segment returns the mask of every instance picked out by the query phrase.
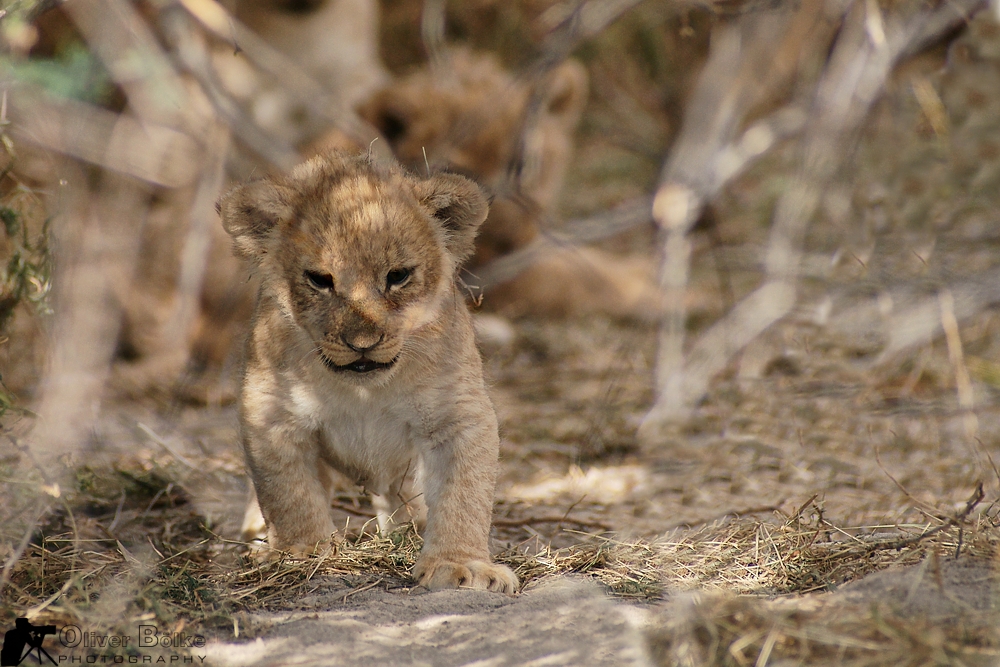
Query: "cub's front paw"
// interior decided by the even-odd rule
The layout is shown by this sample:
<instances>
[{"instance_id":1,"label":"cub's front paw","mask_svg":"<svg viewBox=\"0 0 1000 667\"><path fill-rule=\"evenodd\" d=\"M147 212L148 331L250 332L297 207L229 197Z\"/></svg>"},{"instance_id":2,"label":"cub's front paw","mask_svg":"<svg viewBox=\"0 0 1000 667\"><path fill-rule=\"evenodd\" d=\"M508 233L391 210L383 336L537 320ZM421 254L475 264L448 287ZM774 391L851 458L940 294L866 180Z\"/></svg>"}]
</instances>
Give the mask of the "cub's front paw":
<instances>
[{"instance_id":1,"label":"cub's front paw","mask_svg":"<svg viewBox=\"0 0 1000 667\"><path fill-rule=\"evenodd\" d=\"M437 557L420 557L414 567L413 574L418 584L432 590L455 588L467 588L477 590L487 590L511 594L515 593L519 585L516 575L506 566L481 560L454 560Z\"/></svg>"}]
</instances>

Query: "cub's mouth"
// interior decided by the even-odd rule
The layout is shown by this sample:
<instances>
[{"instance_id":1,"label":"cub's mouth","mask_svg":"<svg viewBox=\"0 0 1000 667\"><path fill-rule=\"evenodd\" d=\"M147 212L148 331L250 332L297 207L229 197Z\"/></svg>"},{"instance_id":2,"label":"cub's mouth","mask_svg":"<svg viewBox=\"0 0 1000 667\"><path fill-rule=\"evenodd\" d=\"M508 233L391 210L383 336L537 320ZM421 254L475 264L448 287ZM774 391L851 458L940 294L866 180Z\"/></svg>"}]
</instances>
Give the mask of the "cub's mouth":
<instances>
[{"instance_id":1,"label":"cub's mouth","mask_svg":"<svg viewBox=\"0 0 1000 667\"><path fill-rule=\"evenodd\" d=\"M321 359L326 367L335 372L347 372L363 374L390 368L396 363L398 357L386 362L378 362L367 358L363 356L356 360L348 364L340 365L336 364L324 354L320 353Z\"/></svg>"}]
</instances>

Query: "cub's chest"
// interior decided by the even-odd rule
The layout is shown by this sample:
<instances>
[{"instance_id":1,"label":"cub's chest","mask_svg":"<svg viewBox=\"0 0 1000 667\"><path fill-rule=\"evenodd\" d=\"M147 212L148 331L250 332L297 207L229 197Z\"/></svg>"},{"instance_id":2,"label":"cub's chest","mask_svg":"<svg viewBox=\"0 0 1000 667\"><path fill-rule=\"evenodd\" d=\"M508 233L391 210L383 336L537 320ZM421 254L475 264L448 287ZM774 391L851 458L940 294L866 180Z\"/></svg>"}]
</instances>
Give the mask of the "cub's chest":
<instances>
[{"instance_id":1,"label":"cub's chest","mask_svg":"<svg viewBox=\"0 0 1000 667\"><path fill-rule=\"evenodd\" d=\"M391 475L397 467L407 467L416 453L415 437L419 431L419 414L411 401L392 392L382 392L359 388L323 392L311 385L299 384L292 387L288 399L292 413L318 433L323 453L337 468L353 477L375 478L382 477L384 473Z\"/></svg>"}]
</instances>

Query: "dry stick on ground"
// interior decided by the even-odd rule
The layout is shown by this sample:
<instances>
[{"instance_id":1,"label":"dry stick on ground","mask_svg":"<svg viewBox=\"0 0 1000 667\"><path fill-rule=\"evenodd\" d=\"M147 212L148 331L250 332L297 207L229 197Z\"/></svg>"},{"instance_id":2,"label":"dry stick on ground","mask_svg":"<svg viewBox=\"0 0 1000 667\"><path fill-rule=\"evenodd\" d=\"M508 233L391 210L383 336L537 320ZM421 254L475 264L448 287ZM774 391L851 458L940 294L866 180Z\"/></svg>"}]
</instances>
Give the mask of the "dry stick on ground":
<instances>
[{"instance_id":1,"label":"dry stick on ground","mask_svg":"<svg viewBox=\"0 0 1000 667\"><path fill-rule=\"evenodd\" d=\"M608 524L604 522L591 520L570 518L566 516L542 516L531 515L521 518L494 518L491 525L506 527L522 527L537 523L546 523L569 524L608 531L612 529Z\"/></svg>"},{"instance_id":2,"label":"dry stick on ground","mask_svg":"<svg viewBox=\"0 0 1000 667\"><path fill-rule=\"evenodd\" d=\"M662 328L657 374L657 400L641 428L645 438L654 438L662 426L672 419L686 416L692 405L704 395L711 379L726 366L734 355L794 307L804 234L819 202L822 189L841 165L848 146L881 91L895 63L961 24L970 14L986 5L982 0L955 0L905 18L882 15L874 2L852 3L816 92L803 142L801 171L777 203L765 263L766 281L698 340L685 358L683 354L685 314L679 296L686 284L690 247L684 237L704 200L697 182L673 178L671 167L680 154L675 150L654 204L654 216L665 232L662 286L669 311Z\"/></svg>"},{"instance_id":3,"label":"dry stick on ground","mask_svg":"<svg viewBox=\"0 0 1000 667\"><path fill-rule=\"evenodd\" d=\"M955 315L954 298L950 290L946 288L939 291L940 319L944 330L949 359L954 370L958 404L963 413L963 421L965 436L970 442L976 439L978 432L978 420L974 411L974 398L972 385L968 369L965 362L958 321ZM978 461L979 465L986 471L983 461ZM978 459L978 452L974 452Z\"/></svg>"},{"instance_id":4,"label":"dry stick on ground","mask_svg":"<svg viewBox=\"0 0 1000 667\"><path fill-rule=\"evenodd\" d=\"M892 544L892 548L898 549L918 543L951 527L961 527L963 523L967 520L972 511L981 503L985 496L983 483L979 482L962 511L956 515L948 518L945 522L936 527L911 537L901 539Z\"/></svg>"}]
</instances>

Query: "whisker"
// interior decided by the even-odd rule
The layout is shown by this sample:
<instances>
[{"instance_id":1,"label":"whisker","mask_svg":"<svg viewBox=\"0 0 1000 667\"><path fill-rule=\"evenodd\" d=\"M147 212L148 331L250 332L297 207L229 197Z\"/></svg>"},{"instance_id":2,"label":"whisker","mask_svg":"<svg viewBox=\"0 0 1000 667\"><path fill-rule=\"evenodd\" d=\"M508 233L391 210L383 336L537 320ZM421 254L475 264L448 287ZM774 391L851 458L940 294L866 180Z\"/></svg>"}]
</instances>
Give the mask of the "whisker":
<instances>
[{"instance_id":1,"label":"whisker","mask_svg":"<svg viewBox=\"0 0 1000 667\"><path fill-rule=\"evenodd\" d=\"M317 353L321 353L322 349L319 345L315 345L309 349L300 357L299 362L304 361L309 355Z\"/></svg>"}]
</instances>

